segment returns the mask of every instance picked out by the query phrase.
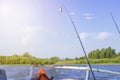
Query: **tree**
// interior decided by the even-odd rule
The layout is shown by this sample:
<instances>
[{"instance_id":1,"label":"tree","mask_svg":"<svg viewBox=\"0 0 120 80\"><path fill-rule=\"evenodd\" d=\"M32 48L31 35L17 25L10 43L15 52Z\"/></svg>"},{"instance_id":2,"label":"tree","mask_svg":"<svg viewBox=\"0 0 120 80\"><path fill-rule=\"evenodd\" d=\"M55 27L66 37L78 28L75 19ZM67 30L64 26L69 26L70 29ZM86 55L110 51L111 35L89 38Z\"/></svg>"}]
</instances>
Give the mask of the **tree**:
<instances>
[{"instance_id":1,"label":"tree","mask_svg":"<svg viewBox=\"0 0 120 80\"><path fill-rule=\"evenodd\" d=\"M28 53L29 52L24 52L26 53L23 53L23 57L31 57L33 56Z\"/></svg>"},{"instance_id":2,"label":"tree","mask_svg":"<svg viewBox=\"0 0 120 80\"><path fill-rule=\"evenodd\" d=\"M113 49L110 47L106 48L104 48L100 50L98 49L91 51L88 55L89 58L93 59L106 58L112 58L116 57L115 49Z\"/></svg>"},{"instance_id":3,"label":"tree","mask_svg":"<svg viewBox=\"0 0 120 80\"><path fill-rule=\"evenodd\" d=\"M118 56L120 56L120 52L118 52Z\"/></svg>"},{"instance_id":4,"label":"tree","mask_svg":"<svg viewBox=\"0 0 120 80\"><path fill-rule=\"evenodd\" d=\"M65 61L71 61L75 59L69 58L65 58Z\"/></svg>"},{"instance_id":5,"label":"tree","mask_svg":"<svg viewBox=\"0 0 120 80\"><path fill-rule=\"evenodd\" d=\"M20 55L15 54L11 55L14 57L18 57Z\"/></svg>"},{"instance_id":6,"label":"tree","mask_svg":"<svg viewBox=\"0 0 120 80\"><path fill-rule=\"evenodd\" d=\"M51 57L50 60L52 63L56 63L56 62L60 61L59 57L53 56L55 57Z\"/></svg>"}]
</instances>

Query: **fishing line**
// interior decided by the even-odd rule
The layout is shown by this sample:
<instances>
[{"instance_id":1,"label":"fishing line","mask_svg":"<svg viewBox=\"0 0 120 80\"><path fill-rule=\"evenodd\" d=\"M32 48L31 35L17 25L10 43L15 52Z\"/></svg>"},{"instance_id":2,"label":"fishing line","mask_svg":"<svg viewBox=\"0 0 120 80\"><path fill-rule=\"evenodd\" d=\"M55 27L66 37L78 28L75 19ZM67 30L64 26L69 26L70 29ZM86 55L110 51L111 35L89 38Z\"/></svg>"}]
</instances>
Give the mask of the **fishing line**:
<instances>
[{"instance_id":1,"label":"fishing line","mask_svg":"<svg viewBox=\"0 0 120 80\"><path fill-rule=\"evenodd\" d=\"M93 76L93 79L96 80L91 66L86 54L87 55L81 39L75 25L74 22L73 22L72 17L70 15L66 7L61 3L62 6L63 6L64 9L64 8L73 26L77 36L79 40L79 42L81 46L87 61L87 63L88 63L90 70ZM62 7L61 7L62 8ZM61 10L62 10L62 9Z\"/></svg>"},{"instance_id":2,"label":"fishing line","mask_svg":"<svg viewBox=\"0 0 120 80\"><path fill-rule=\"evenodd\" d=\"M112 12L110 12L110 14L114 23L117 30L120 36L120 30L117 24L113 15L112 16Z\"/></svg>"}]
</instances>

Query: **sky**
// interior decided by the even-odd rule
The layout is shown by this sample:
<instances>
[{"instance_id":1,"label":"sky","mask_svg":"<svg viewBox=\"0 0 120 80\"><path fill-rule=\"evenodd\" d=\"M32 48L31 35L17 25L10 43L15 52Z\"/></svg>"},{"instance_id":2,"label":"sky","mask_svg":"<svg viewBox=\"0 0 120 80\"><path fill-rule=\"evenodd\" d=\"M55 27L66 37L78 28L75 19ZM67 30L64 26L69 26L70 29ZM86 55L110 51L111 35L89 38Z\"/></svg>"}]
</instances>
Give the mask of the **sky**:
<instances>
[{"instance_id":1,"label":"sky","mask_svg":"<svg viewBox=\"0 0 120 80\"><path fill-rule=\"evenodd\" d=\"M81 39L84 47L87 54L91 51L93 50L105 48L109 47L109 46L116 50L116 52L120 52L120 46L119 48L120 42L120 36L117 31L114 24L109 12L111 11L119 27L120 27L120 7L119 9L120 0L0 0L0 55L10 56L11 55L16 54L21 55L25 52L29 52L32 55L36 57L45 58L49 58L55 56L57 56L61 58L72 58L84 56L84 54L72 24L71 23L69 18L63 6L64 3L64 5L68 11L75 25ZM59 11L60 7L62 7L62 12Z\"/></svg>"}]
</instances>

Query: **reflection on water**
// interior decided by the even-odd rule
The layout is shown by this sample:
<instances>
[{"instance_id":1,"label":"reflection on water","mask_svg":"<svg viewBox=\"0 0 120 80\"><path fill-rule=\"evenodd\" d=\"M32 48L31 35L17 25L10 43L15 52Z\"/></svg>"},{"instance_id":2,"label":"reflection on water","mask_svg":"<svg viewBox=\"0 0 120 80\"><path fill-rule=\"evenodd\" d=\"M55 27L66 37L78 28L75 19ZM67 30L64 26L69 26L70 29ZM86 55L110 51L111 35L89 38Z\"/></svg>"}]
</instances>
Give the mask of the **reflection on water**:
<instances>
[{"instance_id":1,"label":"reflection on water","mask_svg":"<svg viewBox=\"0 0 120 80\"><path fill-rule=\"evenodd\" d=\"M80 70L76 70L60 69L50 68L46 68L46 70L49 76L53 76L54 78L54 80L59 80L65 78L74 78L76 80L85 80L85 77L86 71ZM31 66L16 66L10 65L12 66L5 66L4 68L6 71L8 80L30 80L29 77ZM95 75L97 80L120 80L120 75L110 74L104 73L94 72ZM120 65L92 65L94 68L107 69L109 70L120 71ZM36 66L34 73L34 77L37 72L39 68L37 67ZM76 66L84 66L82 65L73 65ZM92 80L92 76L90 77L91 79Z\"/></svg>"}]
</instances>

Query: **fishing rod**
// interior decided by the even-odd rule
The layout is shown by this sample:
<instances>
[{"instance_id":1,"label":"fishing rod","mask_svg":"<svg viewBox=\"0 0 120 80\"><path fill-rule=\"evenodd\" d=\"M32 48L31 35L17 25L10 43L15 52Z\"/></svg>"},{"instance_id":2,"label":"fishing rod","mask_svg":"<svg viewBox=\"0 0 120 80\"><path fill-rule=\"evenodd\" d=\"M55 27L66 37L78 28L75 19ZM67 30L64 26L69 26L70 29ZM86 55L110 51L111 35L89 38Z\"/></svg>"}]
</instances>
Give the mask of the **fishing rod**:
<instances>
[{"instance_id":1,"label":"fishing rod","mask_svg":"<svg viewBox=\"0 0 120 80\"><path fill-rule=\"evenodd\" d=\"M114 23L117 30L120 36L120 30L117 24L113 15L112 16L112 12L110 12L110 14Z\"/></svg>"},{"instance_id":2,"label":"fishing rod","mask_svg":"<svg viewBox=\"0 0 120 80\"><path fill-rule=\"evenodd\" d=\"M68 12L67 8L64 6L64 4L61 3L62 6L63 6L64 9L64 8L73 26L76 33L76 34L79 40L79 42L81 46L84 53L86 59L89 67L89 66L90 70L92 72L93 78L94 80L96 80L91 65L88 59L86 52L81 39L75 25L70 14L69 14L69 12ZM62 8L62 7L61 8ZM62 10L62 9L61 10Z\"/></svg>"}]
</instances>

